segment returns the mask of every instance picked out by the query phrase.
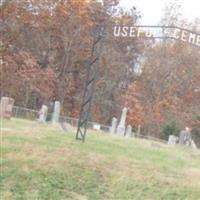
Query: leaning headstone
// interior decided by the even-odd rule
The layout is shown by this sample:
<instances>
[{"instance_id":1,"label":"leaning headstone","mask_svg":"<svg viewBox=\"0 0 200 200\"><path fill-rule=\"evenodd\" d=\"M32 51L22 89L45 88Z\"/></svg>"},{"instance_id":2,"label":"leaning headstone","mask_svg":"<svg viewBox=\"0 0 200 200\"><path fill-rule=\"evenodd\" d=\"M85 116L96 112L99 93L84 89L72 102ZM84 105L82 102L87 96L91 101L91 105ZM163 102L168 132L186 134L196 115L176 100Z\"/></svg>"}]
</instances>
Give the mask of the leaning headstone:
<instances>
[{"instance_id":1,"label":"leaning headstone","mask_svg":"<svg viewBox=\"0 0 200 200\"><path fill-rule=\"evenodd\" d=\"M125 125L127 113L127 108L125 108L127 107L123 108L122 113L119 124L117 128L117 134L121 136L124 136L125 132Z\"/></svg>"},{"instance_id":2,"label":"leaning headstone","mask_svg":"<svg viewBox=\"0 0 200 200\"><path fill-rule=\"evenodd\" d=\"M46 122L48 111L48 107L46 105L42 105L41 110L39 112L39 118L38 121L40 122L44 122L42 123Z\"/></svg>"},{"instance_id":3,"label":"leaning headstone","mask_svg":"<svg viewBox=\"0 0 200 200\"><path fill-rule=\"evenodd\" d=\"M110 133L113 134L116 132L117 122L117 118L113 117L112 119L112 123L110 129Z\"/></svg>"},{"instance_id":4,"label":"leaning headstone","mask_svg":"<svg viewBox=\"0 0 200 200\"><path fill-rule=\"evenodd\" d=\"M171 145L175 145L178 141L178 137L173 135L170 135L168 139L168 143L166 144Z\"/></svg>"},{"instance_id":5,"label":"leaning headstone","mask_svg":"<svg viewBox=\"0 0 200 200\"><path fill-rule=\"evenodd\" d=\"M10 119L12 115L12 111L14 104L14 99L12 98L7 97L3 97L1 98L0 107L0 117L8 119Z\"/></svg>"},{"instance_id":6,"label":"leaning headstone","mask_svg":"<svg viewBox=\"0 0 200 200\"><path fill-rule=\"evenodd\" d=\"M132 126L130 125L128 125L126 129L126 133L125 136L128 137L132 137Z\"/></svg>"},{"instance_id":7,"label":"leaning headstone","mask_svg":"<svg viewBox=\"0 0 200 200\"><path fill-rule=\"evenodd\" d=\"M55 101L53 114L52 119L52 123L54 124L59 122L60 112L60 102L59 101Z\"/></svg>"}]
</instances>

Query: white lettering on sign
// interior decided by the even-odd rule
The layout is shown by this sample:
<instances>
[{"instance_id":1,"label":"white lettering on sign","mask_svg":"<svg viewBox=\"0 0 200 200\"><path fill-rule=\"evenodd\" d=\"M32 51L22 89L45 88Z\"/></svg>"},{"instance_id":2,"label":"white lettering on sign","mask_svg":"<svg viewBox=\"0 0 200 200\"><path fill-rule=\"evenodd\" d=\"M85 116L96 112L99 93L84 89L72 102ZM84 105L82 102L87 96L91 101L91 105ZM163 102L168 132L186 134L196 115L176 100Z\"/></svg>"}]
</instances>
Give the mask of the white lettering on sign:
<instances>
[{"instance_id":1,"label":"white lettering on sign","mask_svg":"<svg viewBox=\"0 0 200 200\"><path fill-rule=\"evenodd\" d=\"M181 36L181 40L185 42L187 41L187 32L186 31L182 31Z\"/></svg>"},{"instance_id":2,"label":"white lettering on sign","mask_svg":"<svg viewBox=\"0 0 200 200\"><path fill-rule=\"evenodd\" d=\"M134 27L130 27L130 29L129 36L132 37L136 37L136 28Z\"/></svg>"},{"instance_id":3,"label":"white lettering on sign","mask_svg":"<svg viewBox=\"0 0 200 200\"><path fill-rule=\"evenodd\" d=\"M122 28L122 35L123 37L127 37L128 35L128 31L129 27L125 26Z\"/></svg>"},{"instance_id":4,"label":"white lettering on sign","mask_svg":"<svg viewBox=\"0 0 200 200\"><path fill-rule=\"evenodd\" d=\"M149 31L145 31L141 29L143 28L139 28L132 26L131 27L125 26L114 26L114 32L113 32L115 37L139 37L143 36L148 37L153 37L153 33Z\"/></svg>"},{"instance_id":5,"label":"white lettering on sign","mask_svg":"<svg viewBox=\"0 0 200 200\"><path fill-rule=\"evenodd\" d=\"M196 36L196 34L192 33L189 34L188 42L192 44L195 44Z\"/></svg>"},{"instance_id":6,"label":"white lettering on sign","mask_svg":"<svg viewBox=\"0 0 200 200\"><path fill-rule=\"evenodd\" d=\"M146 28L150 28L151 30L151 27L147 27L143 26L144 27L126 26L122 26L116 25L115 27L114 25L114 29L113 33L115 37L130 37L134 38L139 37L145 37L149 38L158 37L162 37L162 35L158 35L162 33L160 32L152 32L149 30L143 30ZM172 30L170 34L171 34L171 38L172 38L193 44L193 45L200 46L200 34L195 33L190 31L180 29L175 27L176 28L169 28ZM160 29L163 27L153 27L156 28ZM166 29L167 27L163 28Z\"/></svg>"},{"instance_id":7,"label":"white lettering on sign","mask_svg":"<svg viewBox=\"0 0 200 200\"><path fill-rule=\"evenodd\" d=\"M196 45L199 46L200 46L200 35L197 36Z\"/></svg>"},{"instance_id":8,"label":"white lettering on sign","mask_svg":"<svg viewBox=\"0 0 200 200\"><path fill-rule=\"evenodd\" d=\"M115 26L114 29L114 35L115 37L119 37L120 35L120 29L122 29L118 26Z\"/></svg>"}]
</instances>

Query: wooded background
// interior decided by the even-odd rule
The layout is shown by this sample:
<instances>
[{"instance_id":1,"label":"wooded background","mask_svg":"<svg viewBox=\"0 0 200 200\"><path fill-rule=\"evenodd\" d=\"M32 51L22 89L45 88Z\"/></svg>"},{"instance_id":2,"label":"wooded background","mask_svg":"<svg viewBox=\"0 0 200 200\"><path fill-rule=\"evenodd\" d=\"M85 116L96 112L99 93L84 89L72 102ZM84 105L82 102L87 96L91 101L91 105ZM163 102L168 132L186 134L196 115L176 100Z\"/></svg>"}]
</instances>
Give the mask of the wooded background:
<instances>
[{"instance_id":1,"label":"wooded background","mask_svg":"<svg viewBox=\"0 0 200 200\"><path fill-rule=\"evenodd\" d=\"M90 120L109 125L113 116L119 118L123 106L128 106L128 123L135 127L141 125L143 134L161 137L164 129L172 124L176 124L173 130L181 129L185 126L193 126L193 136L200 139L200 49L180 41L164 40L147 40L143 38L118 38L113 36L112 27L116 24L132 26L140 21L140 14L135 7L128 11L119 8L119 0L104 0L102 4L94 0L3 0L0 7L0 29L1 33L0 50L2 55L0 85L1 96L7 96L15 98L15 105L40 110L42 103L50 107L55 100L61 101L62 115L74 117L79 116L81 102L86 74L86 64L91 52L94 26L105 21L106 30L97 78L95 93ZM200 19L196 19L192 24L182 18L179 9L179 5L171 4L166 8L160 23L164 25L177 25L199 32Z\"/></svg>"}]
</instances>

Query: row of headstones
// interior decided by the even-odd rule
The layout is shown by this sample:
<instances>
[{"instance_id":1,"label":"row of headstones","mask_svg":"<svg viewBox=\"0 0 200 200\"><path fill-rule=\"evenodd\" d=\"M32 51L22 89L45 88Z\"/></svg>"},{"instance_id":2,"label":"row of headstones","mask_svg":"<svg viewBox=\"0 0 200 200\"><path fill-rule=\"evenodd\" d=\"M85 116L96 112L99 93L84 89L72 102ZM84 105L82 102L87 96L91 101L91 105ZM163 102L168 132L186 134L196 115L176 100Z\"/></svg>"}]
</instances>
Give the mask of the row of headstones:
<instances>
[{"instance_id":1,"label":"row of headstones","mask_svg":"<svg viewBox=\"0 0 200 200\"><path fill-rule=\"evenodd\" d=\"M196 149L197 147L194 141L191 137L189 133L185 132L181 132L179 136L180 137L173 135L169 135L169 136L167 144L170 145L175 145L180 144L178 145L188 146Z\"/></svg>"},{"instance_id":2,"label":"row of headstones","mask_svg":"<svg viewBox=\"0 0 200 200\"><path fill-rule=\"evenodd\" d=\"M110 129L110 133L112 134L116 134L120 136L134 137L134 133L132 131L132 127L131 125L125 126L126 119L127 113L127 108L122 109L122 113L119 124L117 126L117 118L113 117L112 122ZM186 131L182 131L179 137L172 135L169 136L168 141L168 145L174 145L179 144L187 146L190 146L194 148L198 148L197 147L195 143L192 139L190 134ZM0 103L0 116L4 118L10 119L12 115L12 110L14 103L14 99L7 97L2 97ZM52 123L55 124L59 122L60 112L60 102L55 100L54 107L52 118ZM42 105L41 109L39 112L39 116L38 121L41 122L46 122L48 113L48 108L46 105ZM140 131L140 126L139 129Z\"/></svg>"},{"instance_id":3,"label":"row of headstones","mask_svg":"<svg viewBox=\"0 0 200 200\"><path fill-rule=\"evenodd\" d=\"M122 113L119 124L117 126L117 118L113 117L112 122L110 129L110 133L113 134L115 134L121 136L134 137L134 134L133 134L131 125L129 125L126 127L125 125L127 113L127 108L123 108ZM192 147L193 148L197 148L196 144L195 143L192 139L191 134L190 132L183 130L185 131L181 131L179 137L172 135L169 136L168 141L168 145L173 145L178 144ZM140 126L138 129L139 133L140 131Z\"/></svg>"},{"instance_id":4,"label":"row of headstones","mask_svg":"<svg viewBox=\"0 0 200 200\"><path fill-rule=\"evenodd\" d=\"M12 115L12 111L14 104L14 99L7 97L2 97L0 103L0 116L2 116L4 118L10 119ZM117 134L120 135L132 136L132 129L131 125L128 125L126 129L125 126L125 124L127 112L127 108L124 108L122 112L121 119L119 124L117 128ZM59 122L60 114L60 102L55 100L53 112L51 120L53 124L55 124ZM48 108L46 105L42 105L42 106L39 112L38 121L42 123L45 123L47 120L48 112ZM116 132L117 120L116 118L113 118L112 125L110 128L110 132L113 133L115 133ZM96 127L97 126L93 127L96 128ZM98 128L100 129L99 126Z\"/></svg>"},{"instance_id":5,"label":"row of headstones","mask_svg":"<svg viewBox=\"0 0 200 200\"><path fill-rule=\"evenodd\" d=\"M121 116L119 123L118 125L117 122L117 118L114 117L113 116L111 125L110 129L110 133L113 134L120 135L118 136L134 137L134 134L132 130L132 126L130 125L129 124L126 128L126 123L127 111L128 111L126 107L124 108L123 108Z\"/></svg>"},{"instance_id":6,"label":"row of headstones","mask_svg":"<svg viewBox=\"0 0 200 200\"><path fill-rule=\"evenodd\" d=\"M1 97L0 104L0 117L7 118L5 119L10 119L12 115L12 112L14 104L14 99L9 97ZM57 123L59 122L60 110L60 103L59 101L55 101L53 114L52 117L52 123ZM41 122L46 122L48 113L48 107L46 105L42 105L40 112L39 110L39 114L38 121Z\"/></svg>"},{"instance_id":7,"label":"row of headstones","mask_svg":"<svg viewBox=\"0 0 200 200\"><path fill-rule=\"evenodd\" d=\"M60 103L59 101L55 101L54 106L54 108L52 118L52 123L55 124L59 122L60 114ZM38 121L43 123L46 122L48 113L48 107L46 105L42 105L41 110L40 108L39 114Z\"/></svg>"}]
</instances>

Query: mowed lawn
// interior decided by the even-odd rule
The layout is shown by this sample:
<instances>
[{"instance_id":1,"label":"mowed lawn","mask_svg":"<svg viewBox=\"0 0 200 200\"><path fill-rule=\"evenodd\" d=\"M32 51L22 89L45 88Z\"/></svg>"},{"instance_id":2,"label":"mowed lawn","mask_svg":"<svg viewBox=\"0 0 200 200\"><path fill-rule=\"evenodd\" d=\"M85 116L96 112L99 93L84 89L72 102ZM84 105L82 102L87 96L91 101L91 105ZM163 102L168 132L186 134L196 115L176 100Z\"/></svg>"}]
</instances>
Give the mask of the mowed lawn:
<instances>
[{"instance_id":1,"label":"mowed lawn","mask_svg":"<svg viewBox=\"0 0 200 200\"><path fill-rule=\"evenodd\" d=\"M102 133L88 132L85 144L75 140L75 133L64 133L59 126L52 126L48 124L43 125L36 122L19 119L13 119L9 121L5 120L1 122L1 170L0 185L1 199L20 200L59 200L70 199L85 200L89 199L93 200L98 199L104 200L117 199L123 200L127 199L146 200L200 200L200 151L192 149L180 147L169 147L166 145L143 140L112 137Z\"/></svg>"}]
</instances>

